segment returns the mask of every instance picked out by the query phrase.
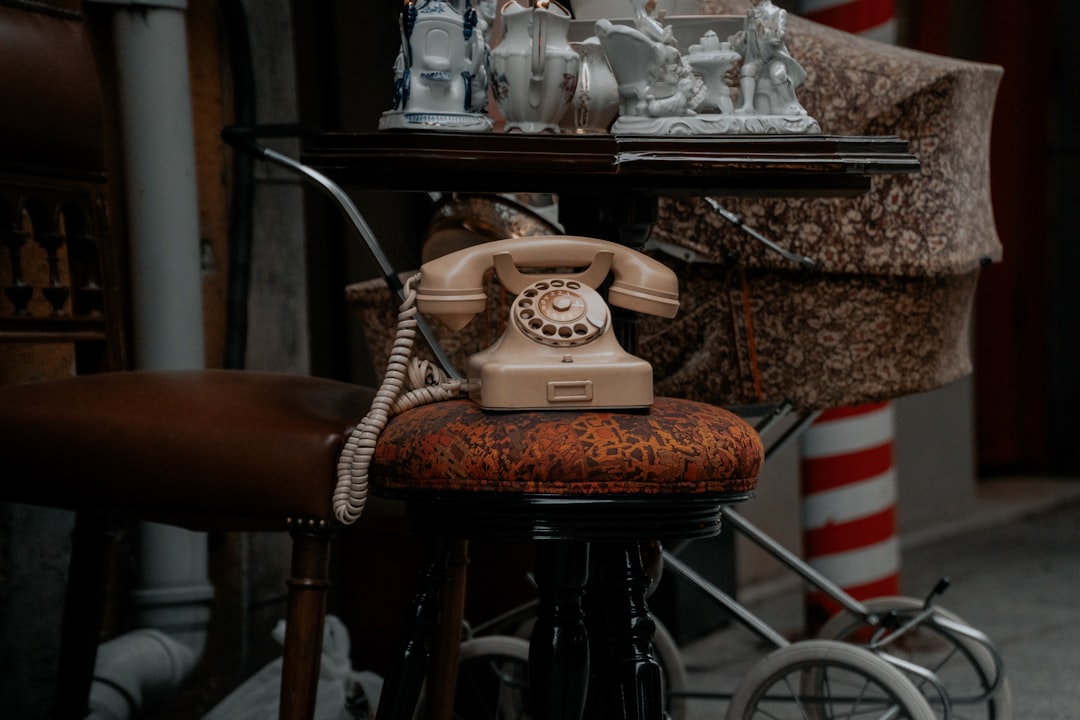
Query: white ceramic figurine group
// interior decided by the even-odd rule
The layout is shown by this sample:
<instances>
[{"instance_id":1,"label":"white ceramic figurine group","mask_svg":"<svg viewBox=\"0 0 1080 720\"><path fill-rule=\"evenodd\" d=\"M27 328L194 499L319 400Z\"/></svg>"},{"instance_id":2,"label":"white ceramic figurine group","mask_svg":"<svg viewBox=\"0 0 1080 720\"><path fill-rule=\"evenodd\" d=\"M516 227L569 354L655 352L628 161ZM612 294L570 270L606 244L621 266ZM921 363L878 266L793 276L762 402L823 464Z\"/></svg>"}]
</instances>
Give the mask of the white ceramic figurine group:
<instances>
[{"instance_id":1,"label":"white ceramic figurine group","mask_svg":"<svg viewBox=\"0 0 1080 720\"><path fill-rule=\"evenodd\" d=\"M381 129L416 128L477 131L493 127L486 111L489 86L507 130L531 133L562 130L632 134L818 133L821 128L799 103L796 91L807 75L785 46L787 12L767 0L752 0L740 30L723 39L712 29L682 52L670 27L650 11L649 0L628 0L632 13L629 22L597 19L593 28L596 36L575 44L568 41L571 14L555 0L506 0L498 10L503 34L493 51L486 36L495 20L492 0L408 0L401 15L402 46L395 67L395 106L382 116Z\"/></svg>"}]
</instances>

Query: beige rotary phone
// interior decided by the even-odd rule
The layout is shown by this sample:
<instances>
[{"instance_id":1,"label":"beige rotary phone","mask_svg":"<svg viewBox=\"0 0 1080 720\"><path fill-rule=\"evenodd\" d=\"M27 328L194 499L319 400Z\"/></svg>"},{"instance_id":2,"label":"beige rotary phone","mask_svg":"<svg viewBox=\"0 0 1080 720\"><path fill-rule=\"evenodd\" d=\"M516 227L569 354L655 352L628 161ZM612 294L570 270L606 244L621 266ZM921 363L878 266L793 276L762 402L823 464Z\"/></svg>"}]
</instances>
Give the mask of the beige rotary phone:
<instances>
[{"instance_id":1,"label":"beige rotary phone","mask_svg":"<svg viewBox=\"0 0 1080 720\"><path fill-rule=\"evenodd\" d=\"M499 240L460 250L424 264L416 291L416 307L420 312L437 317L452 330L461 330L489 299L482 284L486 271L493 268L501 284L517 296L512 303L506 331L492 346L469 357L467 372L471 397L486 409L641 408L652 404L652 370L649 363L624 351L613 334L611 311L597 290L611 272L613 281L606 292L611 305L666 318L674 317L678 308L678 280L672 270L656 260L612 242L573 236L543 236ZM574 268L572 272L559 272L557 268Z\"/></svg>"}]
</instances>

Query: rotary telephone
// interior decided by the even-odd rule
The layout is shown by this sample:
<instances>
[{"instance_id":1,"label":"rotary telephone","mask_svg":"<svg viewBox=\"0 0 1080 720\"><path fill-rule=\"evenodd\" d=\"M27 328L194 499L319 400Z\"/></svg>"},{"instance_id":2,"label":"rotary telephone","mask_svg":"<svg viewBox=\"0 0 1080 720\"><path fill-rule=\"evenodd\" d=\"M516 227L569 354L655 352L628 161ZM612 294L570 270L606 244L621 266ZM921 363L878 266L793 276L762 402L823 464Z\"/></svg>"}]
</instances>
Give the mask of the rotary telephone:
<instances>
[{"instance_id":1,"label":"rotary telephone","mask_svg":"<svg viewBox=\"0 0 1080 720\"><path fill-rule=\"evenodd\" d=\"M611 273L613 280L606 292L611 305L666 318L674 317L678 308L678 282L675 273L662 263L616 243L575 236L546 236L505 239L473 246L424 263L416 290L416 307L422 313L436 317L451 330L461 330L488 301L483 285L484 274L492 267L500 283L516 296L511 305L505 333L490 347L474 354L468 359L467 376L470 396L487 410L525 409L640 408L652 405L652 369L649 363L626 352L614 336L611 312L597 289Z\"/></svg>"}]
</instances>

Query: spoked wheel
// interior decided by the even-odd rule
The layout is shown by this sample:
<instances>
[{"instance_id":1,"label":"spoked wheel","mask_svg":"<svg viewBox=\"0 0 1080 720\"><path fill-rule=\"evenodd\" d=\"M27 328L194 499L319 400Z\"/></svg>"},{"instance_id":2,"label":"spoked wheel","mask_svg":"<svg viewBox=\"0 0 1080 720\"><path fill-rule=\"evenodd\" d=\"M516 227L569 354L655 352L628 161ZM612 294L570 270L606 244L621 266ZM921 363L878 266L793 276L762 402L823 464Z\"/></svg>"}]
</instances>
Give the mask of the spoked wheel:
<instances>
[{"instance_id":1,"label":"spoked wheel","mask_svg":"<svg viewBox=\"0 0 1080 720\"><path fill-rule=\"evenodd\" d=\"M775 651L750 668L737 687L726 716L727 720L857 720L930 720L936 717L927 700L903 673L872 652L851 644L825 640L811 640L793 644Z\"/></svg>"},{"instance_id":2,"label":"spoked wheel","mask_svg":"<svg viewBox=\"0 0 1080 720\"><path fill-rule=\"evenodd\" d=\"M521 638L505 636L484 636L464 641L460 647L453 713L454 720L528 720L531 716L529 705L528 659L529 643ZM414 717L418 720L427 716L424 700L422 696Z\"/></svg>"},{"instance_id":3,"label":"spoked wheel","mask_svg":"<svg viewBox=\"0 0 1080 720\"><path fill-rule=\"evenodd\" d=\"M949 628L948 624L937 624L930 620L912 629L883 648L888 653L931 671L938 677L948 696L953 720L1012 720L1013 712L1011 691L1005 678L997 678L1001 671L994 650L985 643ZM859 644L866 642L869 629L863 619L843 610L824 624L818 634L819 638L840 640ZM901 624L923 612L924 601L907 597L884 597L865 601L868 611L882 617L894 612ZM935 605L935 615L957 624L966 625L959 617ZM925 694L933 707L936 703L936 692L929 687ZM913 683L922 688L924 684L918 677L911 677Z\"/></svg>"},{"instance_id":4,"label":"spoked wheel","mask_svg":"<svg viewBox=\"0 0 1080 720\"><path fill-rule=\"evenodd\" d=\"M653 650L654 656L661 670L661 675L664 688L664 701L667 720L682 720L686 713L686 704L685 697L688 681L685 665L677 644L667 629L655 618L655 632L653 640Z\"/></svg>"}]
</instances>

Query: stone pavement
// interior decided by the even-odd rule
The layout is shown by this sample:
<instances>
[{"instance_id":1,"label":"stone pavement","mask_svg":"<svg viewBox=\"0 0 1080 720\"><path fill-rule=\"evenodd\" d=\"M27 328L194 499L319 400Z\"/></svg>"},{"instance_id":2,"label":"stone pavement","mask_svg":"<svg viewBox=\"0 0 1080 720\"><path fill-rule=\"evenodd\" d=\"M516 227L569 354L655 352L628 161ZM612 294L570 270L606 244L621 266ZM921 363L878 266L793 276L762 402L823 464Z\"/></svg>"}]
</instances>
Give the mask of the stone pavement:
<instances>
[{"instance_id":1,"label":"stone pavement","mask_svg":"<svg viewBox=\"0 0 1080 720\"><path fill-rule=\"evenodd\" d=\"M1002 654L1014 701L1014 717L1020 720L1075 720L1080 717L1080 481L1024 479L981 482L976 511L945 527L902 539L902 587L905 594L922 598L943 575L951 578L951 584L939 603L991 637ZM682 650L691 688L719 692L733 688L743 671L770 649L741 627L734 625L686 645ZM748 603L748 607L784 636L795 639L801 634L801 586L794 582L786 590ZM727 706L723 699L689 700L687 720L719 720Z\"/></svg>"}]
</instances>

